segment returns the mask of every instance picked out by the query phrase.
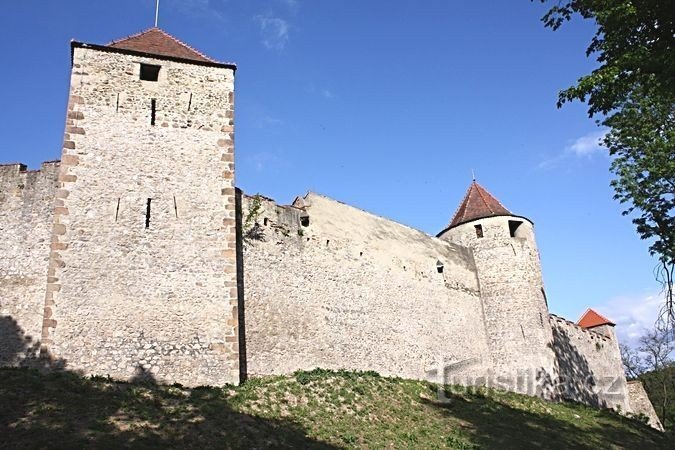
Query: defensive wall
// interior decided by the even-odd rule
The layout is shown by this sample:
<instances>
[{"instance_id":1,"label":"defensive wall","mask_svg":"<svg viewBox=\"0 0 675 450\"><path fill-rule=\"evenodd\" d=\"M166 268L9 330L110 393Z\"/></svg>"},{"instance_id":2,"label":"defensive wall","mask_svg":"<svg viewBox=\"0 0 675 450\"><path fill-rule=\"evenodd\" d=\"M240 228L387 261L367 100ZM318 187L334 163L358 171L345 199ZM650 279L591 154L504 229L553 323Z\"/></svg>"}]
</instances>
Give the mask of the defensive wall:
<instances>
[{"instance_id":1,"label":"defensive wall","mask_svg":"<svg viewBox=\"0 0 675 450\"><path fill-rule=\"evenodd\" d=\"M484 315L479 296L479 287L472 255L468 249L428 236L421 232L311 192L290 206L279 206L267 199L261 198L259 212L254 210L252 197L244 197L242 211L245 237L243 251L247 368L250 375L265 375L319 367L336 369L375 370L383 374L422 379L439 368L439 357L458 364L452 375L465 374L477 379L486 375L489 364Z\"/></svg>"},{"instance_id":2,"label":"defensive wall","mask_svg":"<svg viewBox=\"0 0 675 450\"><path fill-rule=\"evenodd\" d=\"M26 356L34 356L38 352L42 328L44 304L53 217L53 206L59 166L59 161L44 162L38 170L27 170L25 164L0 164L0 365L20 365Z\"/></svg>"},{"instance_id":3,"label":"defensive wall","mask_svg":"<svg viewBox=\"0 0 675 450\"><path fill-rule=\"evenodd\" d=\"M550 314L553 333L553 347L556 357L556 368L562 389L560 393L562 397L600 407L618 408L624 411L632 412L617 339L612 328L608 326L586 329L561 317Z\"/></svg>"}]
</instances>

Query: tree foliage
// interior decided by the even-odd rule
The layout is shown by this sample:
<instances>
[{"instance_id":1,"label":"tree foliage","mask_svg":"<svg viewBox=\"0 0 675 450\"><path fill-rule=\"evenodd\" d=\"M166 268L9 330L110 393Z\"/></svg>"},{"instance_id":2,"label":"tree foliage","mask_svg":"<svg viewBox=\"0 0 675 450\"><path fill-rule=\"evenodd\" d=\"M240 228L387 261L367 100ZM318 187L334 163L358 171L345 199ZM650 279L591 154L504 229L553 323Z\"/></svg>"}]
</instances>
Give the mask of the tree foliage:
<instances>
[{"instance_id":1,"label":"tree foliage","mask_svg":"<svg viewBox=\"0 0 675 450\"><path fill-rule=\"evenodd\" d=\"M568 0L557 2L542 19L546 27L556 30L576 15L596 22L597 29L586 51L587 56L596 56L599 66L589 74L582 76L576 84L559 93L558 106L577 100L587 103L589 116L597 118L598 124L608 128L604 143L613 159L611 169L615 177L611 184L615 192L615 199L625 205L624 215L631 215L640 238L651 240L650 253L658 258L657 278L663 283L666 295L664 313L667 323L675 324L675 305L673 299L673 278L675 267L675 51L675 9L672 0Z\"/></svg>"}]
</instances>

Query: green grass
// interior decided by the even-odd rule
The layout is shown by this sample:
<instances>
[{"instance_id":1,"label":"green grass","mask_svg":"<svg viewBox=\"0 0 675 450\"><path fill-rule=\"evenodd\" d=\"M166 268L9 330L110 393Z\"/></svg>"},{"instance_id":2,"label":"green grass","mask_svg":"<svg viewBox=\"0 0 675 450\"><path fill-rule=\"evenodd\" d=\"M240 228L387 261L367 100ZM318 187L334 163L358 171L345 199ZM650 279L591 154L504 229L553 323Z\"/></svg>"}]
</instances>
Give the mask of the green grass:
<instances>
[{"instance_id":1,"label":"green grass","mask_svg":"<svg viewBox=\"0 0 675 450\"><path fill-rule=\"evenodd\" d=\"M54 373L47 375L24 369L0 369L0 448L81 448L85 447L108 448L132 447L141 448L180 447L269 449L286 448L408 448L421 449L536 448L670 448L667 437L638 422L607 411L602 411L576 404L552 403L529 397L498 391L457 394L446 393L448 402L438 400L437 386L426 382L380 377L377 373L317 370L297 373L293 376L253 379L241 386L187 388L172 386L121 383L102 378L85 379L70 373Z\"/></svg>"}]
</instances>

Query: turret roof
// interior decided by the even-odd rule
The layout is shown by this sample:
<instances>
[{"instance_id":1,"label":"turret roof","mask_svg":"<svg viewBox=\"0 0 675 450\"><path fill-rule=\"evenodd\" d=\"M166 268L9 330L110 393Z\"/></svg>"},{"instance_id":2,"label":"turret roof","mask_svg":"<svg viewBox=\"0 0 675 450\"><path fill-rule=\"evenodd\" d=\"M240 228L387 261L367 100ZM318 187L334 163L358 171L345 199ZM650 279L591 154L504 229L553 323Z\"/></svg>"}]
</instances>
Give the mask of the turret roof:
<instances>
[{"instance_id":1,"label":"turret roof","mask_svg":"<svg viewBox=\"0 0 675 450\"><path fill-rule=\"evenodd\" d=\"M605 325L609 325L614 326L615 324L605 317L592 309L589 308L582 316L576 324L584 328L593 328L599 326Z\"/></svg>"},{"instance_id":2,"label":"turret roof","mask_svg":"<svg viewBox=\"0 0 675 450\"><path fill-rule=\"evenodd\" d=\"M107 47L134 51L151 54L201 62L217 63L217 62L157 27L154 27L133 35L129 36L125 38L113 41L107 45Z\"/></svg>"},{"instance_id":3,"label":"turret roof","mask_svg":"<svg viewBox=\"0 0 675 450\"><path fill-rule=\"evenodd\" d=\"M477 219L494 216L511 215L511 212L507 209L492 195L484 188L474 180L473 180L463 200L448 226L450 228Z\"/></svg>"}]
</instances>

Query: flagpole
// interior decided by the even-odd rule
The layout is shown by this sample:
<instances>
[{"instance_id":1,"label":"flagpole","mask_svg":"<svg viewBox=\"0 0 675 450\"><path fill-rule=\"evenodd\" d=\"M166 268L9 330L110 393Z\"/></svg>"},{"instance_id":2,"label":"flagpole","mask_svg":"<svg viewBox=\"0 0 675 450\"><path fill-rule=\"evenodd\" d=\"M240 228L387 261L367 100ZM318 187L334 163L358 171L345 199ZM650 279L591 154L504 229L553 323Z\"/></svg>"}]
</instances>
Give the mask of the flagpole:
<instances>
[{"instance_id":1,"label":"flagpole","mask_svg":"<svg viewBox=\"0 0 675 450\"><path fill-rule=\"evenodd\" d=\"M159 26L158 25L159 6L159 0L156 0L156 6L155 23L155 27Z\"/></svg>"}]
</instances>

